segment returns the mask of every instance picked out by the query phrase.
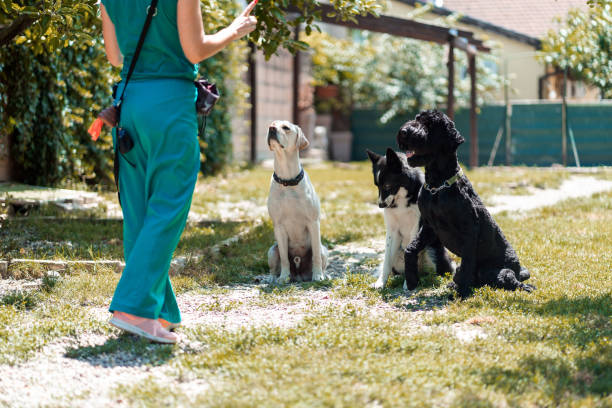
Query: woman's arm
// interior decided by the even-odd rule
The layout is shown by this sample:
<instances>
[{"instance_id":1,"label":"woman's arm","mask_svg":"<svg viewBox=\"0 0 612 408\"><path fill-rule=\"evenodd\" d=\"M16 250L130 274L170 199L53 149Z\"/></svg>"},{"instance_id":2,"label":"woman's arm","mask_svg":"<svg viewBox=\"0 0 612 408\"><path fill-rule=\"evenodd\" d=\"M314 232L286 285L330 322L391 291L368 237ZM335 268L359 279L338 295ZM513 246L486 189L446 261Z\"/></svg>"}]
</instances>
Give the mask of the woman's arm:
<instances>
[{"instance_id":1,"label":"woman's arm","mask_svg":"<svg viewBox=\"0 0 612 408\"><path fill-rule=\"evenodd\" d=\"M200 0L178 0L177 9L177 22L180 41L185 55L189 61L195 64L215 54L224 48L231 42L248 34L254 30L257 22L256 18L249 15L255 6L256 1L252 1L238 17L227 27L212 35L206 35L204 32L200 4Z\"/></svg>"},{"instance_id":2,"label":"woman's arm","mask_svg":"<svg viewBox=\"0 0 612 408\"><path fill-rule=\"evenodd\" d=\"M101 3L100 7L101 11L102 23L102 30L104 41L105 48L108 61L114 66L121 66L123 62L123 56L120 51L116 36L115 27L107 13L104 6Z\"/></svg>"}]
</instances>

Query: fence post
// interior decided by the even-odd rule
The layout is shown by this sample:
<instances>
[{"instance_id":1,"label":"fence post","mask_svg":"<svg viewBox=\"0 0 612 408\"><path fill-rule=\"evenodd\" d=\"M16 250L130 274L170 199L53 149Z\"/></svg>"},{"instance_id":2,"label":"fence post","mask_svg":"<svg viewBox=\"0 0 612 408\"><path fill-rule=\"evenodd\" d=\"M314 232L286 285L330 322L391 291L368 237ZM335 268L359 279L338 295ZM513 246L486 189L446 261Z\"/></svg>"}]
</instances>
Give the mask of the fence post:
<instances>
[{"instance_id":1,"label":"fence post","mask_svg":"<svg viewBox=\"0 0 612 408\"><path fill-rule=\"evenodd\" d=\"M504 82L504 88L505 112L505 131L506 135L505 144L505 162L506 166L510 166L512 162L511 149L511 129L512 107L510 103L509 96L509 87L508 64L508 60L506 57L504 60L504 71L505 75Z\"/></svg>"},{"instance_id":2,"label":"fence post","mask_svg":"<svg viewBox=\"0 0 612 408\"><path fill-rule=\"evenodd\" d=\"M454 85L455 79L454 46L454 41L458 34L456 30L450 28L449 33L449 40L448 45L449 45L447 65L448 69L447 110L446 115L452 120L454 120Z\"/></svg>"},{"instance_id":3,"label":"fence post","mask_svg":"<svg viewBox=\"0 0 612 408\"><path fill-rule=\"evenodd\" d=\"M478 166L478 156L479 152L478 147L477 112L476 78L476 55L475 52L468 55L469 61L469 70L471 81L470 104L470 167L474 168Z\"/></svg>"},{"instance_id":4,"label":"fence post","mask_svg":"<svg viewBox=\"0 0 612 408\"><path fill-rule=\"evenodd\" d=\"M256 69L257 63L255 43L251 42L249 44L250 49L249 56L249 65L248 70L249 70L250 94L250 101L251 105L250 116L250 162L255 164L257 157L257 92Z\"/></svg>"},{"instance_id":5,"label":"fence post","mask_svg":"<svg viewBox=\"0 0 612 408\"><path fill-rule=\"evenodd\" d=\"M567 74L567 64L564 70L562 90L562 126L561 130L562 136L562 145L561 143L562 151L562 163L565 168L567 165L567 105L566 96Z\"/></svg>"},{"instance_id":6,"label":"fence post","mask_svg":"<svg viewBox=\"0 0 612 408\"><path fill-rule=\"evenodd\" d=\"M299 122L299 106L298 108L299 100L300 76L301 63L300 58L300 52L296 51L294 55L293 62L293 77L292 81L293 91L293 104L292 109L293 123L298 124ZM298 23L294 30L294 40L299 42L300 27Z\"/></svg>"}]
</instances>

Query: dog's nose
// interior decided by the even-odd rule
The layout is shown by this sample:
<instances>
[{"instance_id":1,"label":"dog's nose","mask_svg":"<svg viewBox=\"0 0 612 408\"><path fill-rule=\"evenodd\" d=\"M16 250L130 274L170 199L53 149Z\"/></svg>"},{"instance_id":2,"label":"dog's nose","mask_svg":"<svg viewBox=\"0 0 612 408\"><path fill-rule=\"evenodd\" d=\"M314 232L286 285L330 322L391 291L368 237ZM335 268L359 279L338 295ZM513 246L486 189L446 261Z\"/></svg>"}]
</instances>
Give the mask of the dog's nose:
<instances>
[{"instance_id":1,"label":"dog's nose","mask_svg":"<svg viewBox=\"0 0 612 408\"><path fill-rule=\"evenodd\" d=\"M273 140L277 142L282 147L280 148L284 148L284 147L280 142L278 136L278 132L276 127L272 126L268 128L269 129L267 137L267 142L269 147L270 146L270 142Z\"/></svg>"},{"instance_id":2,"label":"dog's nose","mask_svg":"<svg viewBox=\"0 0 612 408\"><path fill-rule=\"evenodd\" d=\"M408 135L408 130L406 128L402 128L401 130L400 128L400 135L403 137L407 137Z\"/></svg>"}]
</instances>

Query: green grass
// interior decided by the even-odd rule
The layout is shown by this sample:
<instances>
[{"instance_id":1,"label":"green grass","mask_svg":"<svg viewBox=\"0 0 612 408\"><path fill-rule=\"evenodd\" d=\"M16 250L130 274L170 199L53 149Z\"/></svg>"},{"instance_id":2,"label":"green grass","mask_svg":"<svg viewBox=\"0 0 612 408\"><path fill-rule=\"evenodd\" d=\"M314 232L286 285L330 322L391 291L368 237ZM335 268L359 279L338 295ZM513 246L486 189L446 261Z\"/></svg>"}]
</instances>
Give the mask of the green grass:
<instances>
[{"instance_id":1,"label":"green grass","mask_svg":"<svg viewBox=\"0 0 612 408\"><path fill-rule=\"evenodd\" d=\"M35 216L29 217L9 218L0 230L0 259L19 258L36 259L71 260L75 259L83 260L113 259L118 260L123 258L122 233L122 221L113 219L85 218L75 218L62 217L55 219L41 218ZM177 255L187 255L200 253L213 245L235 235L243 229L248 227L250 223L240 222L211 222L207 223L188 223L176 252Z\"/></svg>"},{"instance_id":2,"label":"green grass","mask_svg":"<svg viewBox=\"0 0 612 408\"><path fill-rule=\"evenodd\" d=\"M528 212L520 218L504 213L495 217L532 276L529 282L538 286L533 294L481 288L465 301L456 300L446 285L450 277L428 277L410 297L401 290L401 278L392 279L388 288L380 292L370 288L374 278L357 270L375 267L371 260L364 260L344 277L330 281L283 286L261 285L255 296L236 301L229 298L237 286L252 283L255 276L267 273L265 254L273 239L271 222L222 223L190 226L179 246L185 254L199 251L226 236L251 228L238 243L224 247L216 257L205 251L203 260L190 264L182 275L172 278L177 293L207 295L217 300L202 306L201 312L225 313L252 308L284 308L307 300L310 311L293 326L255 325L231 330L203 323L180 331L184 337L178 346L155 346L118 333L87 313L107 306L119 276L108 269L94 274L76 270L58 280L43 282L40 288L0 302L0 364L16 364L32 357L45 345L63 338L77 339L90 333L109 337L102 345L68 346L65 357L95 362L104 357L116 358L115 365L142 365L158 371L142 381L113 386L113 396L133 406L259 406L554 407L612 407L612 191ZM330 246L385 237L382 216L373 205L376 195L367 164L351 167L308 170L323 203L322 235ZM224 201L239 202L250 192L264 204L270 172L255 168L239 175L242 193L234 193L222 177L204 181L209 205L214 206L214 192L225 194ZM531 183L543 182L550 187L569 175L565 172L546 172L540 169L497 169L490 179L513 180L519 175ZM468 173L478 191L487 178L486 168ZM181 383L195 380L208 385L182 392ZM462 332L477 332L470 342L459 339ZM24 297L34 299L28 307L18 306ZM602 172L596 176L611 179L610 173Z\"/></svg>"}]
</instances>

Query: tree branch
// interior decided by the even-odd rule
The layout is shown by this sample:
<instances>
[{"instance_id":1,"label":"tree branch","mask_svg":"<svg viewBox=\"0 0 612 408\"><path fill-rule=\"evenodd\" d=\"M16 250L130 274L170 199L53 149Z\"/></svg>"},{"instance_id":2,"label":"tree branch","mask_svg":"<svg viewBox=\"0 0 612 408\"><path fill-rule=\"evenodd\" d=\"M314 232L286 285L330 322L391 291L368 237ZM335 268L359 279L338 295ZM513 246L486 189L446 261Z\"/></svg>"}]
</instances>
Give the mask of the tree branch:
<instances>
[{"instance_id":1,"label":"tree branch","mask_svg":"<svg viewBox=\"0 0 612 408\"><path fill-rule=\"evenodd\" d=\"M23 32L29 27L37 21L38 19L30 16L20 15L9 25L0 27L0 46L4 46L10 43L12 39Z\"/></svg>"}]
</instances>

